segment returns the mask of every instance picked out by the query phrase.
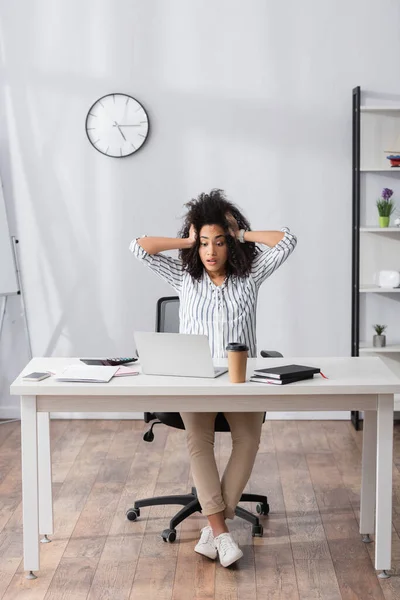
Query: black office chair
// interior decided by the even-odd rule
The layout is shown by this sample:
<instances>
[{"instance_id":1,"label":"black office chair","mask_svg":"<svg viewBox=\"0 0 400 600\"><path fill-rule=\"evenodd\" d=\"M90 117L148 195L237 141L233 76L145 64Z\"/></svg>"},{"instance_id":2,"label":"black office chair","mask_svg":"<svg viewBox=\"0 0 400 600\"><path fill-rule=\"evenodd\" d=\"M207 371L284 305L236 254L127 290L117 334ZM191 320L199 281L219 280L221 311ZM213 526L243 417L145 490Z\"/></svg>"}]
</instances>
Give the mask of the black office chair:
<instances>
[{"instance_id":1,"label":"black office chair","mask_svg":"<svg viewBox=\"0 0 400 600\"><path fill-rule=\"evenodd\" d=\"M161 535L164 541L173 543L176 539L176 527L185 519L194 513L202 510L197 497L196 488L192 487L190 494L148 498L135 501L133 508L128 509L126 515L129 520L134 521L140 516L140 508L148 506L178 504L184 507L171 519L169 528L164 530ZM156 315L156 332L179 332L179 297L163 297L158 300ZM154 425L162 423L168 426L184 430L185 428L180 413L158 413L144 413L144 419L146 423L155 420L148 431L144 434L143 439L148 442L152 442L154 438L153 429ZM251 523L252 527L252 536L262 537L263 529L258 517L240 506L236 506L235 515ZM268 497L255 494L243 493L240 502L257 502L256 510L259 515L267 515L269 511ZM230 432L229 425L223 413L218 413L215 422L215 432ZM283 356L277 351L261 351L262 357Z\"/></svg>"}]
</instances>

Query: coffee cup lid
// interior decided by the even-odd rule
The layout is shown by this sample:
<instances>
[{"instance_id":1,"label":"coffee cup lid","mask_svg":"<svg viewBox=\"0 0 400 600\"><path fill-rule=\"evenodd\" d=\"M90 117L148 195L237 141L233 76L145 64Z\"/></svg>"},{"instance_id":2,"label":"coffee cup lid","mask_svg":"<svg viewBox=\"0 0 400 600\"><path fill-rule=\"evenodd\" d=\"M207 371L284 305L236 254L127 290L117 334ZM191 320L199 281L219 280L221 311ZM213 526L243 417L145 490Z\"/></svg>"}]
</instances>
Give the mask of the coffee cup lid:
<instances>
[{"instance_id":1,"label":"coffee cup lid","mask_svg":"<svg viewBox=\"0 0 400 600\"><path fill-rule=\"evenodd\" d=\"M231 342L226 346L226 350L229 351L248 351L249 349L247 345L243 343Z\"/></svg>"}]
</instances>

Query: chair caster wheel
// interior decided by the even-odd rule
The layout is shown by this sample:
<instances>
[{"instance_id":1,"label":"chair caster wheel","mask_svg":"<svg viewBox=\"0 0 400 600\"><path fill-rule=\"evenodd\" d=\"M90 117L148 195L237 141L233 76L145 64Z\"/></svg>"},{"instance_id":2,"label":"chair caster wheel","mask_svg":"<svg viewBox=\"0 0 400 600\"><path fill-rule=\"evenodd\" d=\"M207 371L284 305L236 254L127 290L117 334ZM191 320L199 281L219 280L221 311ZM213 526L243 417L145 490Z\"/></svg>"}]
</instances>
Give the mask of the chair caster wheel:
<instances>
[{"instance_id":1,"label":"chair caster wheel","mask_svg":"<svg viewBox=\"0 0 400 600\"><path fill-rule=\"evenodd\" d=\"M135 521L140 515L140 509L138 508L131 508L127 510L126 515L127 519L131 521Z\"/></svg>"},{"instance_id":2,"label":"chair caster wheel","mask_svg":"<svg viewBox=\"0 0 400 600\"><path fill-rule=\"evenodd\" d=\"M256 512L261 515L265 515L269 514L270 508L268 503L258 503L256 507Z\"/></svg>"},{"instance_id":3,"label":"chair caster wheel","mask_svg":"<svg viewBox=\"0 0 400 600\"><path fill-rule=\"evenodd\" d=\"M252 537L262 537L263 535L263 526L261 525L254 525L252 528Z\"/></svg>"},{"instance_id":4,"label":"chair caster wheel","mask_svg":"<svg viewBox=\"0 0 400 600\"><path fill-rule=\"evenodd\" d=\"M176 530L172 529L165 529L162 533L161 535L164 541L165 542L174 543L176 539Z\"/></svg>"}]
</instances>

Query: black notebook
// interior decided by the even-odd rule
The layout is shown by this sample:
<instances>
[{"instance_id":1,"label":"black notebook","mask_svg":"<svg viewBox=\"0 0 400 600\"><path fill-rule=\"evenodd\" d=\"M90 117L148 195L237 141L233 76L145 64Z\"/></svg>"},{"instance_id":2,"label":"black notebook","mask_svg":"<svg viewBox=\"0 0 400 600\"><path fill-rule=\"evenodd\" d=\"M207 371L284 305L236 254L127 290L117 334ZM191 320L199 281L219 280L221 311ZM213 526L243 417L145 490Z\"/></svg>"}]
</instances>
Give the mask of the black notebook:
<instances>
[{"instance_id":1,"label":"black notebook","mask_svg":"<svg viewBox=\"0 0 400 600\"><path fill-rule=\"evenodd\" d=\"M283 380L292 378L296 377L300 375L313 375L319 373L321 369L307 366L292 364L277 367L273 367L261 369L255 369L254 375L262 376L270 378Z\"/></svg>"},{"instance_id":2,"label":"black notebook","mask_svg":"<svg viewBox=\"0 0 400 600\"><path fill-rule=\"evenodd\" d=\"M257 374L253 374L250 378L250 381L260 383L278 385L283 385L305 380L309 379L313 379L313 374L306 374L298 375L293 377L281 379L272 378Z\"/></svg>"}]
</instances>

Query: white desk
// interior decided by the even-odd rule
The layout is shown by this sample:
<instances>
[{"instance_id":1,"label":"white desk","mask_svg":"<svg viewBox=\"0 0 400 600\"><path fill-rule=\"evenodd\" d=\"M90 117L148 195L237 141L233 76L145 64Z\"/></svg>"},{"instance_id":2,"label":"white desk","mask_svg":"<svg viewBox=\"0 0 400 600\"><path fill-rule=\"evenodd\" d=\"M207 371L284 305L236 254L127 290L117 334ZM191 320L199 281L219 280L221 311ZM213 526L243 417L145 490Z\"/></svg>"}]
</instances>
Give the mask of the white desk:
<instances>
[{"instance_id":1,"label":"white desk","mask_svg":"<svg viewBox=\"0 0 400 600\"><path fill-rule=\"evenodd\" d=\"M393 443L393 416L394 394L400 392L400 381L379 358L373 357L356 358L305 358L249 359L248 376L255 366L271 366L295 363L320 367L328 379L316 376L311 380L283 386L250 383L231 384L226 374L214 380L187 378L144 376L115 378L106 384L59 383L52 378L36 383L21 381L21 375L34 371L54 371L59 373L66 365L78 363L78 359L64 358L34 358L11 386L11 395L21 395L22 469L24 540L24 567L31 573L39 570L39 533L46 536L53 533L53 520L49 420L49 412L102 412L129 411L134 412L281 411L311 411L352 410L365 411L362 464L360 533L367 537L375 531L375 568L386 572L391 566L392 463ZM376 507L376 530L374 515Z\"/></svg>"}]
</instances>

